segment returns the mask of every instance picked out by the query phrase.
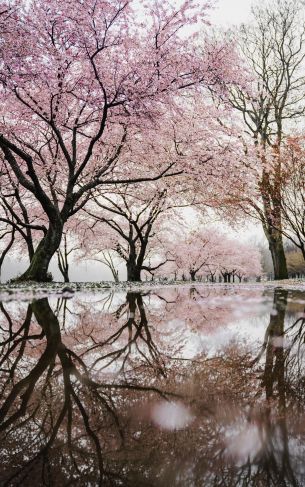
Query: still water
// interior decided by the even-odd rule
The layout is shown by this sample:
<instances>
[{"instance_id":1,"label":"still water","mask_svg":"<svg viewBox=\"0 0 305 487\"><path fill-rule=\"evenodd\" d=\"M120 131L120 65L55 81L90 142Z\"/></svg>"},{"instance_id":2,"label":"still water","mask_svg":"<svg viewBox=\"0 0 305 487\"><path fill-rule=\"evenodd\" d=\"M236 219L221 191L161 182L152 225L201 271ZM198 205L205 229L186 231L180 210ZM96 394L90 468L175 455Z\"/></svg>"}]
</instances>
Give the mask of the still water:
<instances>
[{"instance_id":1,"label":"still water","mask_svg":"<svg viewBox=\"0 0 305 487\"><path fill-rule=\"evenodd\" d=\"M305 486L305 292L280 289L268 290L262 288L202 287L194 288L168 288L140 293L105 292L77 294L71 299L49 297L29 303L19 300L1 303L0 308L0 486L104 486L159 487Z\"/></svg>"}]
</instances>

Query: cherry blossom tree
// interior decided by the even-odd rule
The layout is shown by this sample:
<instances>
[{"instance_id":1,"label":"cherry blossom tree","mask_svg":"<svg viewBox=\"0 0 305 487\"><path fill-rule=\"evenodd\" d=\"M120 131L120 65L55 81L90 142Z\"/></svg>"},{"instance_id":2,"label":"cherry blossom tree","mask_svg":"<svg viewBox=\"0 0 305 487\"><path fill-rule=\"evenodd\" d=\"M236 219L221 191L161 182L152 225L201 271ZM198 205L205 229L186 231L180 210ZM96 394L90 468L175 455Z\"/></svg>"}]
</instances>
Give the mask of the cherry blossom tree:
<instances>
[{"instance_id":1,"label":"cherry blossom tree","mask_svg":"<svg viewBox=\"0 0 305 487\"><path fill-rule=\"evenodd\" d=\"M219 230L211 227L193 231L170 240L167 244L167 251L172 261L170 265L165 267L165 271L170 274L174 273L178 276L183 277L190 276L191 281L195 281L197 275L206 276L213 282L217 281L217 277L222 276L225 282L234 282L236 275L241 280L246 277L257 277L262 274L261 261L261 256L258 249L246 243L241 243L227 236Z\"/></svg>"},{"instance_id":2,"label":"cherry blossom tree","mask_svg":"<svg viewBox=\"0 0 305 487\"><path fill-rule=\"evenodd\" d=\"M240 179L235 164L236 157L240 157L241 144L237 145L232 144L230 131L218 124L217 117L227 117L227 110L206 106L199 102L195 104L189 100L190 109L183 111L183 118L177 113L169 121L163 120L157 148L151 140L148 147L142 140L139 147L133 145L133 158L138 150L142 161L158 160L177 161L175 165L179 168L183 164L184 170L169 178L165 175L161 180L134 185L116 186L111 191L103 188L97 190L84 210L91 234L84 238L86 254L96 258L101 251L110 250L117 253L127 266L127 280L141 281L141 271L152 275L169 260L162 241L168 225L167 220L181 220L181 215L171 210L189 206L205 211L206 206L215 207L223 204L224 196L224 183L228 192L233 185L235 190ZM104 263L113 270L108 254L105 260L105 253L102 258ZM205 117L212 117L212 120L201 119L206 108ZM95 241L94 245L88 245L89 241ZM236 138L232 138L236 143Z\"/></svg>"},{"instance_id":3,"label":"cherry blossom tree","mask_svg":"<svg viewBox=\"0 0 305 487\"><path fill-rule=\"evenodd\" d=\"M198 273L207 271L211 267L212 267L223 253L223 247L220 234L215 230L205 229L191 232L187 236L185 240L180 242L175 259L176 264L179 271L189 275L192 281L195 281Z\"/></svg>"},{"instance_id":4,"label":"cherry blossom tree","mask_svg":"<svg viewBox=\"0 0 305 487\"><path fill-rule=\"evenodd\" d=\"M163 254L167 256L168 263L158 271L158 276L172 275L176 278L185 279L188 275L192 281L195 281L198 273L203 273L213 266L218 256L218 250L220 247L219 232L209 229L202 229L190 231L187 227L177 226L169 231L163 240Z\"/></svg>"},{"instance_id":5,"label":"cherry blossom tree","mask_svg":"<svg viewBox=\"0 0 305 487\"><path fill-rule=\"evenodd\" d=\"M173 190L176 197L177 187L162 185L153 185L148 183L131 187L126 186L112 193L100 193L85 212L90 230L85 233L83 240L88 242L86 247L94 260L99 260L108 266L111 270L115 279L117 278L117 272L114 268L114 262L111 256L114 252L127 266L127 281L141 281L141 273L145 271L151 274L167 262L167 258L160 258L156 264L151 264L151 257L158 252L162 232L170 212L172 219L174 215L171 211L177 202L173 197ZM106 233L107 237L102 238Z\"/></svg>"},{"instance_id":6,"label":"cherry blossom tree","mask_svg":"<svg viewBox=\"0 0 305 487\"><path fill-rule=\"evenodd\" d=\"M62 2L52 0L47 3L40 0L29 4L13 2L14 14L6 18L1 35L1 103L0 146L4 159L2 163L11 176L41 207L47 224L43 237L37 246L29 267L20 279L46 281L49 262L59 247L66 222L82 209L98 187L154 180L183 170L183 166L174 170L174 160L158 160L157 165L151 158L149 168L142 164L144 145L155 144L165 116L169 119L182 92L186 95L193 89L201 95L204 86L223 93L226 85L236 78L236 65L232 46L206 42L203 54L196 52L196 32L190 27L205 19L208 4L195 5L191 0L184 1L179 8L168 2L156 1L149 5L141 3L145 23L137 16L130 0L124 2L93 0ZM135 149L136 145L143 148L142 154Z\"/></svg>"},{"instance_id":7,"label":"cherry blossom tree","mask_svg":"<svg viewBox=\"0 0 305 487\"><path fill-rule=\"evenodd\" d=\"M237 277L240 283L245 278L260 278L262 274L261 255L258 249L248 243L239 242L232 239L228 243L230 250L224 252L222 260L219 264L219 268L220 272L223 277L225 282L235 282L235 277Z\"/></svg>"}]
</instances>

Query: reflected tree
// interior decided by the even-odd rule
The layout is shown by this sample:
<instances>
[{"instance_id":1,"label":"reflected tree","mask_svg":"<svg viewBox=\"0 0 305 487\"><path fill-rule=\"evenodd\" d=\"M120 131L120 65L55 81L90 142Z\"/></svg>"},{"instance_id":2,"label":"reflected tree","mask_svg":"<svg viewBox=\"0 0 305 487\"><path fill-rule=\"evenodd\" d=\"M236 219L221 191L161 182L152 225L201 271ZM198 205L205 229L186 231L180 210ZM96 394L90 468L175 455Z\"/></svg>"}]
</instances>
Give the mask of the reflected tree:
<instances>
[{"instance_id":1,"label":"reflected tree","mask_svg":"<svg viewBox=\"0 0 305 487\"><path fill-rule=\"evenodd\" d=\"M147 387L120 381L108 383L96 380L93 371L75 351L64 344L58 318L54 313L47 299L41 299L28 306L25 318L21 325L17 325L2 304L1 309L7 326L1 330L7 337L2 343L0 366L5 378L1 380L0 435L3 454L1 485L31 485L35 480L35 485L68 485L72 482L90 485L129 485L123 474L116 474L109 461L105 462L104 451L120 448L124 441L124 433L118 411L121 407L125 391L132 393L139 391L168 397L165 393L155 387ZM138 328L147 326L140 300L136 301L136 296L128 296L128 303L131 314L137 305L141 314L141 325L133 325ZM135 322L126 325L130 328ZM142 337L142 331L137 333Z\"/></svg>"}]
</instances>

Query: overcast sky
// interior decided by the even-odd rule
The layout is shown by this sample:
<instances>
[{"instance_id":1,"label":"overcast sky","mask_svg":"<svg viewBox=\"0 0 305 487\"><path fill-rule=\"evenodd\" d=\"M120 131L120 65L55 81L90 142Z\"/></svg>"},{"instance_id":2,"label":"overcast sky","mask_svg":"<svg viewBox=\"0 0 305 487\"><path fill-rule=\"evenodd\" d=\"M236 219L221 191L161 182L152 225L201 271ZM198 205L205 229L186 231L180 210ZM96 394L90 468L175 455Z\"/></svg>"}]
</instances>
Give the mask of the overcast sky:
<instances>
[{"instance_id":1,"label":"overcast sky","mask_svg":"<svg viewBox=\"0 0 305 487\"><path fill-rule=\"evenodd\" d=\"M217 7L211 12L210 19L212 23L224 26L239 24L243 22L247 22L249 18L251 7L253 0L217 0ZM264 1L261 2L264 3Z\"/></svg>"}]
</instances>

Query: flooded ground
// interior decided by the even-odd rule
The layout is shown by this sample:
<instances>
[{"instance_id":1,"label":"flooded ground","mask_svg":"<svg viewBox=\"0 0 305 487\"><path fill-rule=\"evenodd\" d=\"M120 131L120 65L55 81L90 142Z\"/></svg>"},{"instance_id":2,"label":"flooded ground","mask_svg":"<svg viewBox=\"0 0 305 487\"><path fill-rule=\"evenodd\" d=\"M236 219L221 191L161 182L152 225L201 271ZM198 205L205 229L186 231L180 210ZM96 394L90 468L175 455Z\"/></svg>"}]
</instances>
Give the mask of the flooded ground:
<instances>
[{"instance_id":1,"label":"flooded ground","mask_svg":"<svg viewBox=\"0 0 305 487\"><path fill-rule=\"evenodd\" d=\"M70 300L53 297L40 299L30 303L14 299L0 305L0 486L106 486L159 487L305 486L305 292L297 290L200 286L196 288L170 288L125 293L108 290L76 295Z\"/></svg>"}]
</instances>

